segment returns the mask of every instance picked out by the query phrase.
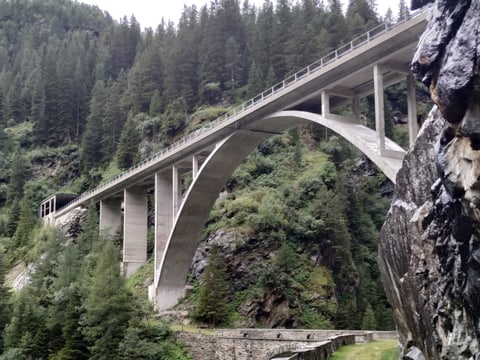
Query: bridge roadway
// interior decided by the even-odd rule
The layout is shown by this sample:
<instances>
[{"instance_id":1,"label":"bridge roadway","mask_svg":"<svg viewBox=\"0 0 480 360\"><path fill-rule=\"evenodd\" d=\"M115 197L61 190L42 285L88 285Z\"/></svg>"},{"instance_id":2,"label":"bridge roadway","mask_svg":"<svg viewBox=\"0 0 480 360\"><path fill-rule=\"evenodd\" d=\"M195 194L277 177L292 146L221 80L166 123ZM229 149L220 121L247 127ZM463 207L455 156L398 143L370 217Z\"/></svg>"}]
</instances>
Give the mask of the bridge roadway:
<instances>
[{"instance_id":1,"label":"bridge roadway","mask_svg":"<svg viewBox=\"0 0 480 360\"><path fill-rule=\"evenodd\" d=\"M158 310L173 306L184 293L185 281L200 232L219 193L234 170L245 157L266 139L296 126L312 122L321 124L343 136L364 153L394 182L405 151L384 135L384 88L407 79L407 92L410 141L414 141L417 131L415 103L415 84L409 70L409 63L419 38L426 25L426 11L392 28L382 25L303 69L226 114L209 125L194 132L164 150L90 191L84 193L60 209L55 208L55 196L49 198L40 205L40 216L54 223L60 222L76 208L100 201L100 230L107 234L113 234L123 228L123 264L125 274L130 275L146 262L147 212L147 190L155 189L155 278L148 294ZM375 94L376 129L372 130L362 124L359 104L360 98ZM181 192L181 175L192 172L192 183L185 193ZM353 115L348 117L333 113L347 106Z\"/></svg>"}]
</instances>

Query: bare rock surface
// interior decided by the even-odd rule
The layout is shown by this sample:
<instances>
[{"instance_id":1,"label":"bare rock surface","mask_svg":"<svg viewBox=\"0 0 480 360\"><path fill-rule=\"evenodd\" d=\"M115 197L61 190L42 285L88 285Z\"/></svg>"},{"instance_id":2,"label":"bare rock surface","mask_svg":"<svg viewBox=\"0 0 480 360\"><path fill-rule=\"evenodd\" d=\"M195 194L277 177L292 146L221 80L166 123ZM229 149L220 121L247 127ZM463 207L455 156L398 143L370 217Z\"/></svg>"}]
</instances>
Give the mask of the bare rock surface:
<instances>
[{"instance_id":1,"label":"bare rock surface","mask_svg":"<svg viewBox=\"0 0 480 360\"><path fill-rule=\"evenodd\" d=\"M402 359L445 359L480 360L480 87L478 58L480 54L480 0L437 0L431 8L427 28L421 39L412 63L412 70L429 88L436 107L423 127L414 146L410 149L398 174L394 200L381 233L379 261L388 296L395 310L395 317L403 346ZM428 1L412 1L412 6L421 5Z\"/></svg>"}]
</instances>

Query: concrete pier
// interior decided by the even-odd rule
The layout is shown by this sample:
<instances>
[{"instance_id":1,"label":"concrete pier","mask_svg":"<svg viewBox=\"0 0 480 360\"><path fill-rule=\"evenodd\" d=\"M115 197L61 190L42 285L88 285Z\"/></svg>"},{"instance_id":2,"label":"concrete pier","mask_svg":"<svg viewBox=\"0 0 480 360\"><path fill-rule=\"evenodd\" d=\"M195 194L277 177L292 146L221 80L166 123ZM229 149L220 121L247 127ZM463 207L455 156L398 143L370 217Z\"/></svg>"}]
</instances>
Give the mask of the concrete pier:
<instances>
[{"instance_id":1,"label":"concrete pier","mask_svg":"<svg viewBox=\"0 0 480 360\"><path fill-rule=\"evenodd\" d=\"M101 234L108 237L113 237L117 232L121 230L122 223L122 219L121 198L108 198L100 201L99 229Z\"/></svg>"},{"instance_id":2,"label":"concrete pier","mask_svg":"<svg viewBox=\"0 0 480 360\"><path fill-rule=\"evenodd\" d=\"M146 263L147 257L147 222L148 218L147 207L147 197L146 190L141 187L132 187L124 190L124 231L123 254L123 271L126 276L130 276L139 268Z\"/></svg>"}]
</instances>

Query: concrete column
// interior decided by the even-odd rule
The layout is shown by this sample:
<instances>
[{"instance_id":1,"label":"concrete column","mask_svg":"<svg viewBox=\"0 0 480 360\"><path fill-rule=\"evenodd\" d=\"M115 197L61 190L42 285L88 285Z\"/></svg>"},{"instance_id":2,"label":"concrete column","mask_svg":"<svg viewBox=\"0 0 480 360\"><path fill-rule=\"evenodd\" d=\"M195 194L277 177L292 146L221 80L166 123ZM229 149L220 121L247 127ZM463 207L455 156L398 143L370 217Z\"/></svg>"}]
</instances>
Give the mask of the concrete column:
<instances>
[{"instance_id":1,"label":"concrete column","mask_svg":"<svg viewBox=\"0 0 480 360\"><path fill-rule=\"evenodd\" d=\"M412 146L417 136L418 132L417 114L416 107L416 95L415 82L412 74L407 75L407 94L408 114L409 136L409 140L410 146Z\"/></svg>"},{"instance_id":2,"label":"concrete column","mask_svg":"<svg viewBox=\"0 0 480 360\"><path fill-rule=\"evenodd\" d=\"M121 228L122 215L121 208L121 199L115 198L108 198L100 201L100 212L99 225L100 233L105 236L109 237L113 237Z\"/></svg>"},{"instance_id":3,"label":"concrete column","mask_svg":"<svg viewBox=\"0 0 480 360\"><path fill-rule=\"evenodd\" d=\"M172 174L167 173L157 173L155 176L155 195L154 199L155 213L155 242L154 259L155 263L154 272L154 284L157 284L157 278L158 274L157 271L159 267L173 226L174 218L173 204L172 187Z\"/></svg>"},{"instance_id":4,"label":"concrete column","mask_svg":"<svg viewBox=\"0 0 480 360\"><path fill-rule=\"evenodd\" d=\"M147 257L147 200L146 189L139 187L133 187L124 190L124 232L123 255L123 271L126 276L130 276L139 268L146 263Z\"/></svg>"},{"instance_id":5,"label":"concrete column","mask_svg":"<svg viewBox=\"0 0 480 360\"><path fill-rule=\"evenodd\" d=\"M330 102L329 95L326 91L322 91L321 94L321 107L322 115L325 119L326 118L330 115Z\"/></svg>"},{"instance_id":6,"label":"concrete column","mask_svg":"<svg viewBox=\"0 0 480 360\"><path fill-rule=\"evenodd\" d=\"M376 126L377 142L381 156L385 151L385 127L384 104L384 95L383 76L381 66L378 64L374 64L374 78L375 118Z\"/></svg>"},{"instance_id":7,"label":"concrete column","mask_svg":"<svg viewBox=\"0 0 480 360\"><path fill-rule=\"evenodd\" d=\"M52 212L55 213L56 209L56 195L52 200Z\"/></svg>"},{"instance_id":8,"label":"concrete column","mask_svg":"<svg viewBox=\"0 0 480 360\"><path fill-rule=\"evenodd\" d=\"M174 218L177 214L180 206L181 198L181 183L179 175L179 170L177 166L173 164L172 171L172 182L173 204L173 212Z\"/></svg>"},{"instance_id":9,"label":"concrete column","mask_svg":"<svg viewBox=\"0 0 480 360\"><path fill-rule=\"evenodd\" d=\"M352 100L352 110L353 116L356 122L360 123L361 119L360 108L360 99L358 96L354 96Z\"/></svg>"},{"instance_id":10,"label":"concrete column","mask_svg":"<svg viewBox=\"0 0 480 360\"><path fill-rule=\"evenodd\" d=\"M193 155L192 160L192 180L193 178L194 180L198 173L199 163L199 159L198 155Z\"/></svg>"}]
</instances>

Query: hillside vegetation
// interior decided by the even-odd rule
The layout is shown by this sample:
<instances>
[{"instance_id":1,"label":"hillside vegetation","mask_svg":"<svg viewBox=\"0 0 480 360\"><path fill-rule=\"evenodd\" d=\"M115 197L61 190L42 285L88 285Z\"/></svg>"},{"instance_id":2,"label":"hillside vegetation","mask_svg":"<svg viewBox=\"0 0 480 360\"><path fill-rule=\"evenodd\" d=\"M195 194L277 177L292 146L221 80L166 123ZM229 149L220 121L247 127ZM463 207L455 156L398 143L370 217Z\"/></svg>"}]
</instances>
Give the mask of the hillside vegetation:
<instances>
[{"instance_id":1,"label":"hillside vegetation","mask_svg":"<svg viewBox=\"0 0 480 360\"><path fill-rule=\"evenodd\" d=\"M391 10L382 19L375 11L375 1L352 0L344 15L339 1L302 0L293 4L287 0L267 1L259 8L234 0L219 0L201 8L185 7L177 25L159 21L159 27L143 31L134 17L115 20L98 8L65 0L0 0L0 246L2 260L0 279L0 359L189 359L182 346L172 338L167 326L151 319L152 313L143 296L146 292L144 285L152 266L151 262L128 285L120 274L121 233L112 240L98 237L96 207L91 208L82 230L69 239L56 230L43 228L37 223L36 208L42 199L55 192L82 193L205 124L382 21L395 22ZM319 126L306 126L275 137L260 145L234 173L216 203L202 235L189 279L194 288L180 306L188 308L192 320L218 326L242 326L392 329L394 322L379 279L376 259L378 233L388 206L391 184L364 158L340 138ZM386 91L387 134L404 144L407 132L393 123L407 112L403 83ZM22 261L34 268L28 285L13 294L5 285L5 272ZM362 99L362 115L369 124L373 124L372 98ZM397 14L402 18L409 14L403 0ZM153 228L150 222L150 254ZM185 188L191 179L183 178Z\"/></svg>"}]
</instances>

